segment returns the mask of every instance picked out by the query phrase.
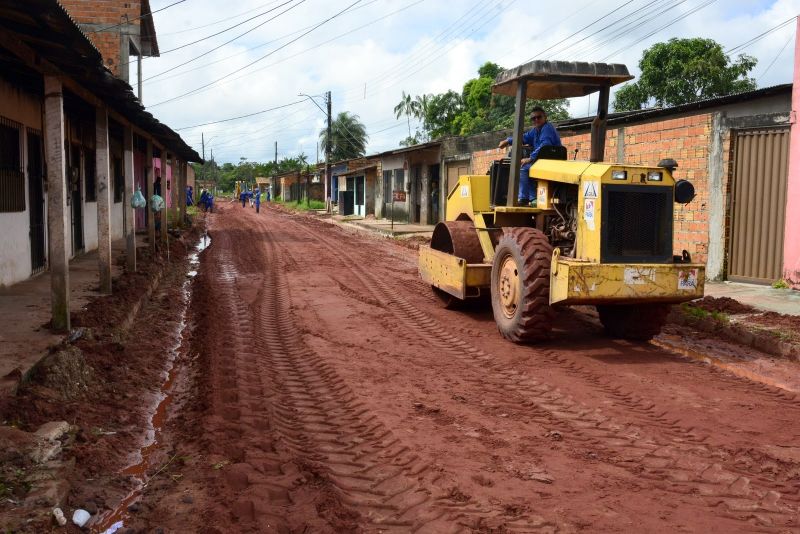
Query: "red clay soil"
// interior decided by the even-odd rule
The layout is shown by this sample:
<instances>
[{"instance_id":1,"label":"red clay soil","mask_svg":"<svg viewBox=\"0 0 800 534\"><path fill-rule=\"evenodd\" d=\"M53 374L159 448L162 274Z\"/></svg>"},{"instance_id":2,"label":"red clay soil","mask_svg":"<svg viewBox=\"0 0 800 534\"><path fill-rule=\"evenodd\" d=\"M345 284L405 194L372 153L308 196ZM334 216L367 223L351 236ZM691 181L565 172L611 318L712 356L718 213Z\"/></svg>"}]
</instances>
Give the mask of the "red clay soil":
<instances>
[{"instance_id":1,"label":"red clay soil","mask_svg":"<svg viewBox=\"0 0 800 534\"><path fill-rule=\"evenodd\" d=\"M738 314L753 313L757 312L757 309L749 305L740 302L730 297L720 297L706 296L701 299L689 303L689 305L710 312L719 312L731 315Z\"/></svg>"},{"instance_id":2,"label":"red clay soil","mask_svg":"<svg viewBox=\"0 0 800 534\"><path fill-rule=\"evenodd\" d=\"M86 508L95 513L114 506L132 487L133 481L119 472L133 461L131 454L146 441L149 415L159 393L158 386L163 380L167 347L175 341L176 319L181 303L181 285L186 276L187 252L197 239L197 232L193 231L171 243L171 262L167 266L158 255L150 261L147 254L141 256L137 273L123 275L115 285L113 296L95 298L84 311L73 315L73 325L91 327L82 338L59 348L70 350L70 362L59 359L56 350L35 369L31 380L22 386L16 397L5 399L0 406L0 417L24 430L33 431L44 422L65 420L79 429L59 457L64 463L75 459L75 468L66 472L72 487L64 512L69 518L73 508ZM3 499L0 503L0 525L16 532L47 532L53 526L50 509L27 508ZM130 330L125 332L119 328L120 322L130 308L151 285L154 273L164 270L163 281L139 313ZM76 376L75 365L80 367L81 383L65 387ZM67 531L80 531L70 523Z\"/></svg>"},{"instance_id":3,"label":"red clay soil","mask_svg":"<svg viewBox=\"0 0 800 534\"><path fill-rule=\"evenodd\" d=\"M774 312L766 312L761 314L755 315L747 318L746 323L750 324L754 324L775 332L786 338L796 342L800 340L800 316L781 314Z\"/></svg>"},{"instance_id":4,"label":"red clay soil","mask_svg":"<svg viewBox=\"0 0 800 534\"><path fill-rule=\"evenodd\" d=\"M559 314L552 342L535 346L515 346L499 337L490 310L450 311L441 309L430 289L416 277L416 253L387 240L344 229L311 216L223 204L209 218L212 246L203 253L200 272L193 282L185 372L160 447L162 469L154 470L141 501L124 521L135 532L457 532L798 532L800 500L800 406L793 394L684 358L651 345L614 340L567 310Z\"/></svg>"}]
</instances>

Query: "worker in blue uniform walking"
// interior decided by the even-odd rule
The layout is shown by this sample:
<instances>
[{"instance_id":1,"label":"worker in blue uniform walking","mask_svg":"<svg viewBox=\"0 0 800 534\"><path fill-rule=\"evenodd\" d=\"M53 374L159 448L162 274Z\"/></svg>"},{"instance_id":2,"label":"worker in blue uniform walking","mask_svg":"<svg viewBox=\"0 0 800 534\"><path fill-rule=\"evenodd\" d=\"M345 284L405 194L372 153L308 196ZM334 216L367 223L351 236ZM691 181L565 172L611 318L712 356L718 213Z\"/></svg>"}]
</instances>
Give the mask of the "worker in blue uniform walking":
<instances>
[{"instance_id":1,"label":"worker in blue uniform walking","mask_svg":"<svg viewBox=\"0 0 800 534\"><path fill-rule=\"evenodd\" d=\"M518 201L519 205L534 205L536 200L536 183L529 176L529 170L533 162L537 160L539 152L543 146L562 146L560 137L554 126L547 121L547 116L543 108L536 106L531 111L530 117L533 123L534 127L523 134L523 144L531 146L531 151L529 156L521 159ZM499 148L509 147L513 141L513 136L499 142Z\"/></svg>"},{"instance_id":2,"label":"worker in blue uniform walking","mask_svg":"<svg viewBox=\"0 0 800 534\"><path fill-rule=\"evenodd\" d=\"M260 188L257 187L254 192L254 204L257 215L258 214L260 210L261 198L261 193Z\"/></svg>"}]
</instances>

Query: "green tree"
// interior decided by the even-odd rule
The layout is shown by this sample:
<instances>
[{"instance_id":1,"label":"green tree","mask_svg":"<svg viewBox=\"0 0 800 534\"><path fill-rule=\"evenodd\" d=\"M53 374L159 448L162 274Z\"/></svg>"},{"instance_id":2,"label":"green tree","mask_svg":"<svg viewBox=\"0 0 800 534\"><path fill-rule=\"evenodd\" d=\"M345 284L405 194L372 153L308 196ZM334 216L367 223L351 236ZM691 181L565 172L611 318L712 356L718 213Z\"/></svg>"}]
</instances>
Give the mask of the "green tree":
<instances>
[{"instance_id":1,"label":"green tree","mask_svg":"<svg viewBox=\"0 0 800 534\"><path fill-rule=\"evenodd\" d=\"M696 38L679 39L674 37L667 42L657 43L645 50L639 63L641 74L636 82L626 84L615 94L614 109L618 111L635 110L654 104L660 106L673 106L755 89L756 80L747 76L757 63L756 58L742 54L732 61L719 44L712 39Z\"/></svg>"},{"instance_id":2,"label":"green tree","mask_svg":"<svg viewBox=\"0 0 800 534\"><path fill-rule=\"evenodd\" d=\"M426 95L427 103L422 120L428 138L433 139L446 135L451 135L457 133L454 127L455 119L462 109L462 100L460 95L454 91L450 90L444 93L432 95Z\"/></svg>"},{"instance_id":3,"label":"green tree","mask_svg":"<svg viewBox=\"0 0 800 534\"><path fill-rule=\"evenodd\" d=\"M416 117L418 113L417 110L418 105L410 94L406 94L403 90L402 93L401 100L394 108L395 115L398 119L403 115L407 116L408 132L409 139L411 136L410 119L412 116Z\"/></svg>"},{"instance_id":4,"label":"green tree","mask_svg":"<svg viewBox=\"0 0 800 534\"><path fill-rule=\"evenodd\" d=\"M331 124L331 137L330 141L332 161L336 161L355 158L363 156L366 151L366 145L368 138L366 131L366 127L360 121L358 116L347 112L340 112ZM319 135L323 150L327 150L329 140L327 133L327 128L321 130Z\"/></svg>"}]
</instances>

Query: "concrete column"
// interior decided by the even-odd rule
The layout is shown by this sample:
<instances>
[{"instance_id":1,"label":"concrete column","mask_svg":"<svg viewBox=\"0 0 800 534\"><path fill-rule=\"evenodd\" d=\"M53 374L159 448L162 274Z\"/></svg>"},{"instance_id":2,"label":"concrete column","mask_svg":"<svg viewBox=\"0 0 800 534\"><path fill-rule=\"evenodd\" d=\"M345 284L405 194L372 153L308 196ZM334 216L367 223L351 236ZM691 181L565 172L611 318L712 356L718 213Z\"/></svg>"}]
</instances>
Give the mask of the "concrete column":
<instances>
[{"instance_id":1,"label":"concrete column","mask_svg":"<svg viewBox=\"0 0 800 534\"><path fill-rule=\"evenodd\" d=\"M145 194L147 202L147 231L149 244L151 251L155 252L156 248L155 223L155 215L151 208L151 198L154 193L153 151L152 140L147 139L146 143L145 166L145 181L146 189Z\"/></svg>"},{"instance_id":2,"label":"concrete column","mask_svg":"<svg viewBox=\"0 0 800 534\"><path fill-rule=\"evenodd\" d=\"M429 224L430 204L430 178L429 165L423 164L421 172L421 202L420 219L419 224Z\"/></svg>"},{"instance_id":3,"label":"concrete column","mask_svg":"<svg viewBox=\"0 0 800 534\"><path fill-rule=\"evenodd\" d=\"M130 203L133 195L135 193L133 139L133 133L131 127L125 127L123 137L123 159L125 183L123 202L123 213L126 243L126 268L128 272L136 272L136 248L135 225L135 212Z\"/></svg>"},{"instance_id":4,"label":"concrete column","mask_svg":"<svg viewBox=\"0 0 800 534\"><path fill-rule=\"evenodd\" d=\"M180 227L179 205L181 193L180 186L180 180L179 176L178 165L175 154L173 153L170 158L171 177L170 184L171 209L170 210L171 215L176 227Z\"/></svg>"},{"instance_id":5,"label":"concrete column","mask_svg":"<svg viewBox=\"0 0 800 534\"><path fill-rule=\"evenodd\" d=\"M725 194L723 189L724 169L723 139L724 135L722 124L724 116L719 112L713 113L709 155L708 162L708 182L709 202L708 206L709 218L709 229L708 252L706 270L706 277L710 280L721 280L724 274L725 244L725 221L726 217ZM681 172L679 167L676 172Z\"/></svg>"},{"instance_id":6,"label":"concrete column","mask_svg":"<svg viewBox=\"0 0 800 534\"><path fill-rule=\"evenodd\" d=\"M186 197L187 182L188 178L187 163L182 161L180 161L178 165L178 171L180 178L180 186L178 199L179 211L179 219L181 227L183 227L185 223L187 214Z\"/></svg>"},{"instance_id":7,"label":"concrete column","mask_svg":"<svg viewBox=\"0 0 800 534\"><path fill-rule=\"evenodd\" d=\"M167 153L165 149L162 149L160 153L161 188L161 194L164 199L163 207L160 214L161 220L160 235L161 241L166 247L168 238L167 203L167 196L171 193L167 189Z\"/></svg>"},{"instance_id":8,"label":"concrete column","mask_svg":"<svg viewBox=\"0 0 800 534\"><path fill-rule=\"evenodd\" d=\"M44 76L45 116L45 144L47 167L47 195L48 255L51 280L51 299L52 329L62 331L70 331L69 283L69 249L67 241L67 231L69 227L66 200L67 195L65 161L63 97L61 80L53 76Z\"/></svg>"},{"instance_id":9,"label":"concrete column","mask_svg":"<svg viewBox=\"0 0 800 534\"><path fill-rule=\"evenodd\" d=\"M96 141L95 152L97 216L98 234L98 263L100 279L100 293L111 294L112 290L111 257L111 233L110 210L111 200L110 195L111 189L109 184L110 166L108 120L107 109L99 106L96 110Z\"/></svg>"},{"instance_id":10,"label":"concrete column","mask_svg":"<svg viewBox=\"0 0 800 534\"><path fill-rule=\"evenodd\" d=\"M786 209L783 250L783 277L796 289L800 289L800 123L798 123L798 113L800 113L800 17L798 17L796 27L793 82L791 112L791 124Z\"/></svg>"}]
</instances>

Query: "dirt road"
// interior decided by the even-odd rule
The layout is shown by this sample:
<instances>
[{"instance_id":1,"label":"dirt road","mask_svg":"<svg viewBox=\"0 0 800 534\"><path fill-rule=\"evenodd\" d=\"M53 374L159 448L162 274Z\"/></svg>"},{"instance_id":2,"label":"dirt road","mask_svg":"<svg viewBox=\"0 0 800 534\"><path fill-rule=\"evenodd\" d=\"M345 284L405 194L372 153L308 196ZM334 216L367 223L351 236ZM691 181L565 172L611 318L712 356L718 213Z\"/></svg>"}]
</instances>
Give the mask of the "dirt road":
<instances>
[{"instance_id":1,"label":"dirt road","mask_svg":"<svg viewBox=\"0 0 800 534\"><path fill-rule=\"evenodd\" d=\"M392 532L800 532L800 404L793 394L700 364L653 346L603 338L600 327L572 312L560 313L553 342L537 347L516 346L499 338L489 310L445 311L416 276L416 253L391 242L345 229L311 217L224 205L208 219L212 245L202 255L189 312L192 366L187 369L162 442L164 458L175 458L163 476L154 477L143 497L142 508L128 524L171 531Z\"/></svg>"}]
</instances>

